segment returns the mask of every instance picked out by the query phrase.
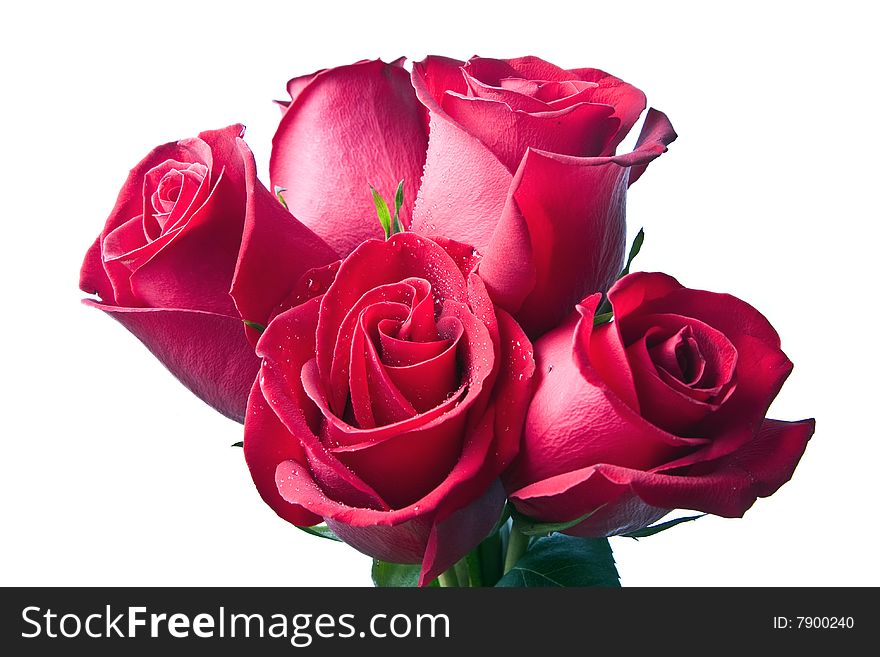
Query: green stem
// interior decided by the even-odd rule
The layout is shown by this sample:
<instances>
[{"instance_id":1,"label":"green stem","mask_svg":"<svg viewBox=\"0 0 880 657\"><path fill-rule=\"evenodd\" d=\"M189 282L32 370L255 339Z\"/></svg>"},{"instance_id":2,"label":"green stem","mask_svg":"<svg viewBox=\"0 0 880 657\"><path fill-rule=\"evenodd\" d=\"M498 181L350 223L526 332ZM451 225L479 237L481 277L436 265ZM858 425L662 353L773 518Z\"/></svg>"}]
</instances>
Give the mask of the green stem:
<instances>
[{"instance_id":1,"label":"green stem","mask_svg":"<svg viewBox=\"0 0 880 657\"><path fill-rule=\"evenodd\" d=\"M441 587L459 587L459 582L456 574L455 567L451 567L446 571L440 574L438 578Z\"/></svg>"},{"instance_id":2,"label":"green stem","mask_svg":"<svg viewBox=\"0 0 880 657\"><path fill-rule=\"evenodd\" d=\"M502 541L500 532L495 532L486 539L479 545L477 550L481 566L481 586L494 586L501 577L503 564Z\"/></svg>"},{"instance_id":3,"label":"green stem","mask_svg":"<svg viewBox=\"0 0 880 657\"><path fill-rule=\"evenodd\" d=\"M505 574L511 570L522 556L528 549L530 537L524 534L520 531L516 522L514 522L511 528L507 551L504 564L504 572Z\"/></svg>"},{"instance_id":4,"label":"green stem","mask_svg":"<svg viewBox=\"0 0 880 657\"><path fill-rule=\"evenodd\" d=\"M466 562L469 576L470 586L473 587L483 587L483 575L479 546L468 554L465 560Z\"/></svg>"},{"instance_id":5,"label":"green stem","mask_svg":"<svg viewBox=\"0 0 880 657\"><path fill-rule=\"evenodd\" d=\"M466 559L461 559L454 567L455 572L460 586L467 587L471 586L469 579L469 574Z\"/></svg>"}]
</instances>

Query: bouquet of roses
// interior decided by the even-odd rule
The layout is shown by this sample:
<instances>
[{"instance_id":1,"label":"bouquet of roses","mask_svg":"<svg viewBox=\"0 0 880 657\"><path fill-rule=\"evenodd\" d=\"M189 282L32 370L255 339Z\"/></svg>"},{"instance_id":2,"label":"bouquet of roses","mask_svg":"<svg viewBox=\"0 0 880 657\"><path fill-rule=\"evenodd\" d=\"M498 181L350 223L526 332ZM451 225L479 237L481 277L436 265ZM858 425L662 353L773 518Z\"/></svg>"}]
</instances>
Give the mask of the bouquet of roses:
<instances>
[{"instance_id":1,"label":"bouquet of roses","mask_svg":"<svg viewBox=\"0 0 880 657\"><path fill-rule=\"evenodd\" d=\"M244 426L243 452L257 491L281 518L320 537L343 541L373 558L376 585L541 586L618 585L607 536L649 536L697 515L658 522L675 508L735 517L789 480L814 430L813 419L786 423L765 416L792 367L771 324L756 309L732 296L688 288L666 273L628 273L644 233L626 250L626 191L677 136L664 113L649 108L633 151L616 152L647 106L641 90L596 68L565 70L537 58L456 60L432 56L405 69L403 62L364 61L292 79L272 147L269 189L260 182L240 124L159 146L133 168L102 231L86 255L79 287L98 297L85 300L125 325L193 394Z\"/></svg>"}]
</instances>

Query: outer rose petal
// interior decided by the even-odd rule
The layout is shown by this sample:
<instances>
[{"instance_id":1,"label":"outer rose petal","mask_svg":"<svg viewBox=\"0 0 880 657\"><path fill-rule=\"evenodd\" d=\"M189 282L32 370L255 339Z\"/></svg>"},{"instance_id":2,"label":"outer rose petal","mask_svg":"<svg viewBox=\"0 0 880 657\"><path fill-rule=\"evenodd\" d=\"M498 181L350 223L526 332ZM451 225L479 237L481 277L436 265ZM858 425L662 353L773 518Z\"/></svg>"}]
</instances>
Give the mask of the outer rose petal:
<instances>
[{"instance_id":1,"label":"outer rose petal","mask_svg":"<svg viewBox=\"0 0 880 657\"><path fill-rule=\"evenodd\" d=\"M603 536L632 531L651 523L672 508L686 508L728 517L741 517L759 497L770 496L790 479L815 429L815 421L786 422L768 419L753 441L735 453L714 461L700 464L679 475L666 475L601 464L547 479L512 493L511 499L518 510L533 517L547 518L562 515L572 519L599 508L595 514L566 533L583 536Z\"/></svg>"},{"instance_id":2,"label":"outer rose petal","mask_svg":"<svg viewBox=\"0 0 880 657\"><path fill-rule=\"evenodd\" d=\"M621 80L598 69L586 68L584 69L574 69L568 72L574 74L581 80L588 82L593 82L599 85L590 95L589 100L594 103L602 103L610 105L615 109L614 116L618 118L621 123L617 135L609 146L612 154L618 145L626 136L635 124L646 106L646 98L644 93L637 88Z\"/></svg>"},{"instance_id":3,"label":"outer rose petal","mask_svg":"<svg viewBox=\"0 0 880 657\"><path fill-rule=\"evenodd\" d=\"M280 496L275 481L275 471L278 463L289 460L305 464L306 458L301 443L294 439L275 414L270 410L261 390L258 380L254 382L248 401L247 414L245 421L244 455L256 487L263 500L282 518L296 525L307 526L321 523L321 517L310 512L301 506L289 503Z\"/></svg>"},{"instance_id":4,"label":"outer rose petal","mask_svg":"<svg viewBox=\"0 0 880 657\"><path fill-rule=\"evenodd\" d=\"M512 182L504 210L484 251L480 272L495 302L513 314L530 336L537 336L559 323L583 297L592 292L607 290L621 270L625 246L625 206L626 190L634 175L662 153L676 136L669 121L662 113L651 109L645 123L639 145L632 153L623 156L578 158L531 150L524 157ZM486 221L462 209L456 221Z\"/></svg>"},{"instance_id":5,"label":"outer rose petal","mask_svg":"<svg viewBox=\"0 0 880 657\"><path fill-rule=\"evenodd\" d=\"M84 300L86 304L105 311L129 330L193 393L221 413L239 422L243 422L248 395L260 364L245 336L239 318L200 311L147 308L122 308Z\"/></svg>"},{"instance_id":6,"label":"outer rose petal","mask_svg":"<svg viewBox=\"0 0 880 657\"><path fill-rule=\"evenodd\" d=\"M589 103L581 103L559 110L548 109L537 113L513 110L505 103L447 93L442 106L447 113L473 137L485 145L509 171L515 172L527 148L574 156L588 156L601 154L618 130L620 124L618 119L613 118L613 107Z\"/></svg>"},{"instance_id":7,"label":"outer rose petal","mask_svg":"<svg viewBox=\"0 0 880 657\"><path fill-rule=\"evenodd\" d=\"M420 500L401 509L387 510L353 507L328 497L308 471L295 461L286 461L279 464L276 473L276 482L281 497L293 504L304 505L324 517L330 527L356 548L377 558L398 563L408 563L422 560L432 526L447 519L460 509L467 507L485 495L495 475L487 468L489 450L492 445L494 416L490 411L468 434L460 459L444 482ZM484 527L487 535L500 513L503 499L490 489L488 504L479 503L463 514L469 529ZM484 535L475 539L473 543L458 555L443 551L442 558L432 557L433 563L423 563L422 580L426 581L429 572L451 559L448 566L462 557L482 539ZM457 542L449 548L461 549Z\"/></svg>"},{"instance_id":8,"label":"outer rose petal","mask_svg":"<svg viewBox=\"0 0 880 657\"><path fill-rule=\"evenodd\" d=\"M405 203L401 211L403 226L409 226L412 206L425 158L427 140L424 112L414 93L406 71L398 65L370 61L328 70L319 74L300 91L285 113L274 138L270 166L272 184L287 189L284 197L292 213L328 243L343 258L365 239L382 236L369 191L370 183L388 198L402 178L405 182Z\"/></svg>"},{"instance_id":9,"label":"outer rose petal","mask_svg":"<svg viewBox=\"0 0 880 657\"><path fill-rule=\"evenodd\" d=\"M289 213L257 179L255 161L252 153L244 141L239 140L238 145L245 165L247 204L240 249L230 292L240 315L244 318L266 326L272 313L286 298L303 275L308 270L326 265L335 260L335 254L326 243Z\"/></svg>"},{"instance_id":10,"label":"outer rose petal","mask_svg":"<svg viewBox=\"0 0 880 657\"><path fill-rule=\"evenodd\" d=\"M79 286L81 290L89 294L97 294L104 302L113 303L115 299L113 288L104 268L101 253L101 238L99 237L92 244L88 250L81 269Z\"/></svg>"},{"instance_id":11,"label":"outer rose petal","mask_svg":"<svg viewBox=\"0 0 880 657\"><path fill-rule=\"evenodd\" d=\"M429 56L425 61L413 63L412 82L420 101L430 110L430 137L424 171L413 215L412 230L430 237L445 236L471 245L482 253L488 243L504 204L513 175L486 146L469 134L446 114L438 102L444 88L465 92L466 84L458 68L462 62ZM457 79L459 87L452 86Z\"/></svg>"},{"instance_id":12,"label":"outer rose petal","mask_svg":"<svg viewBox=\"0 0 880 657\"><path fill-rule=\"evenodd\" d=\"M497 463L497 471L502 473L519 453L522 428L535 383L535 364L532 345L518 324L504 310L496 309L501 344L500 369L493 394L496 424L495 428L496 440L495 456Z\"/></svg>"},{"instance_id":13,"label":"outer rose petal","mask_svg":"<svg viewBox=\"0 0 880 657\"><path fill-rule=\"evenodd\" d=\"M438 576L456 563L489 535L502 512L506 499L504 489L496 479L483 495L466 507L459 509L442 519L436 519L426 547L418 586L426 586Z\"/></svg>"}]
</instances>

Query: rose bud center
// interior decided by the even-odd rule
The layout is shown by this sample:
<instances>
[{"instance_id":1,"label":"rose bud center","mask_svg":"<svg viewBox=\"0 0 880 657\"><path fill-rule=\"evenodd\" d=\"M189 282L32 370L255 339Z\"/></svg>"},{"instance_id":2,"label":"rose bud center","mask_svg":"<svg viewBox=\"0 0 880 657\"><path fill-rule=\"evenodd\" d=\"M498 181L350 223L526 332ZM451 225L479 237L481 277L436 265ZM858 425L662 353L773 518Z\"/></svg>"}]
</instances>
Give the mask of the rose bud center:
<instances>
[{"instance_id":1,"label":"rose bud center","mask_svg":"<svg viewBox=\"0 0 880 657\"><path fill-rule=\"evenodd\" d=\"M153 211L152 215L159 227L159 234L164 234L171 226L169 220L172 216L176 217L183 214L195 198L204 179L207 174L207 167L199 163L179 163L175 162L161 177L150 198ZM180 212L174 212L179 205Z\"/></svg>"},{"instance_id":2,"label":"rose bud center","mask_svg":"<svg viewBox=\"0 0 880 657\"><path fill-rule=\"evenodd\" d=\"M622 332L643 416L664 429L681 434L697 428L700 421L718 409L735 389L737 352L727 337L715 329L697 320L674 315L650 314L623 323Z\"/></svg>"}]
</instances>

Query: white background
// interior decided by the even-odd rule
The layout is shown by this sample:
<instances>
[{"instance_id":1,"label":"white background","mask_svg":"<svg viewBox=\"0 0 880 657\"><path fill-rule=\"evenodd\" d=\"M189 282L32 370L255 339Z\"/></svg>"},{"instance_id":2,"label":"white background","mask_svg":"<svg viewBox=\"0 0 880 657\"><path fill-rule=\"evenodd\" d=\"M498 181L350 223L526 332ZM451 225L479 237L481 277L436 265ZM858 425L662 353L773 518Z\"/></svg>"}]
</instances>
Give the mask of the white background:
<instances>
[{"instance_id":1,"label":"white background","mask_svg":"<svg viewBox=\"0 0 880 657\"><path fill-rule=\"evenodd\" d=\"M79 304L78 271L84 253L104 223L128 170L157 144L242 121L265 183L270 143L288 77L373 57L538 55L564 67L600 67L644 89L650 104L667 112L681 137L630 191L630 233L644 225L648 237L636 268L668 271L688 286L735 293L763 311L779 331L795 369L770 414L789 421L815 415L819 427L792 481L738 520L706 518L646 540L613 539L624 585L878 585L877 477L880 455L877 414L877 95L875 34L867 3L737 3L728 11L709 3L414 2L302 3L208 2L90 3L18 3L7 4L0 29L2 237L2 451L0 455L0 585L369 585L369 559L346 547L303 534L279 519L258 499L239 450L228 445L241 439L241 428L192 397L117 322Z\"/></svg>"}]
</instances>

